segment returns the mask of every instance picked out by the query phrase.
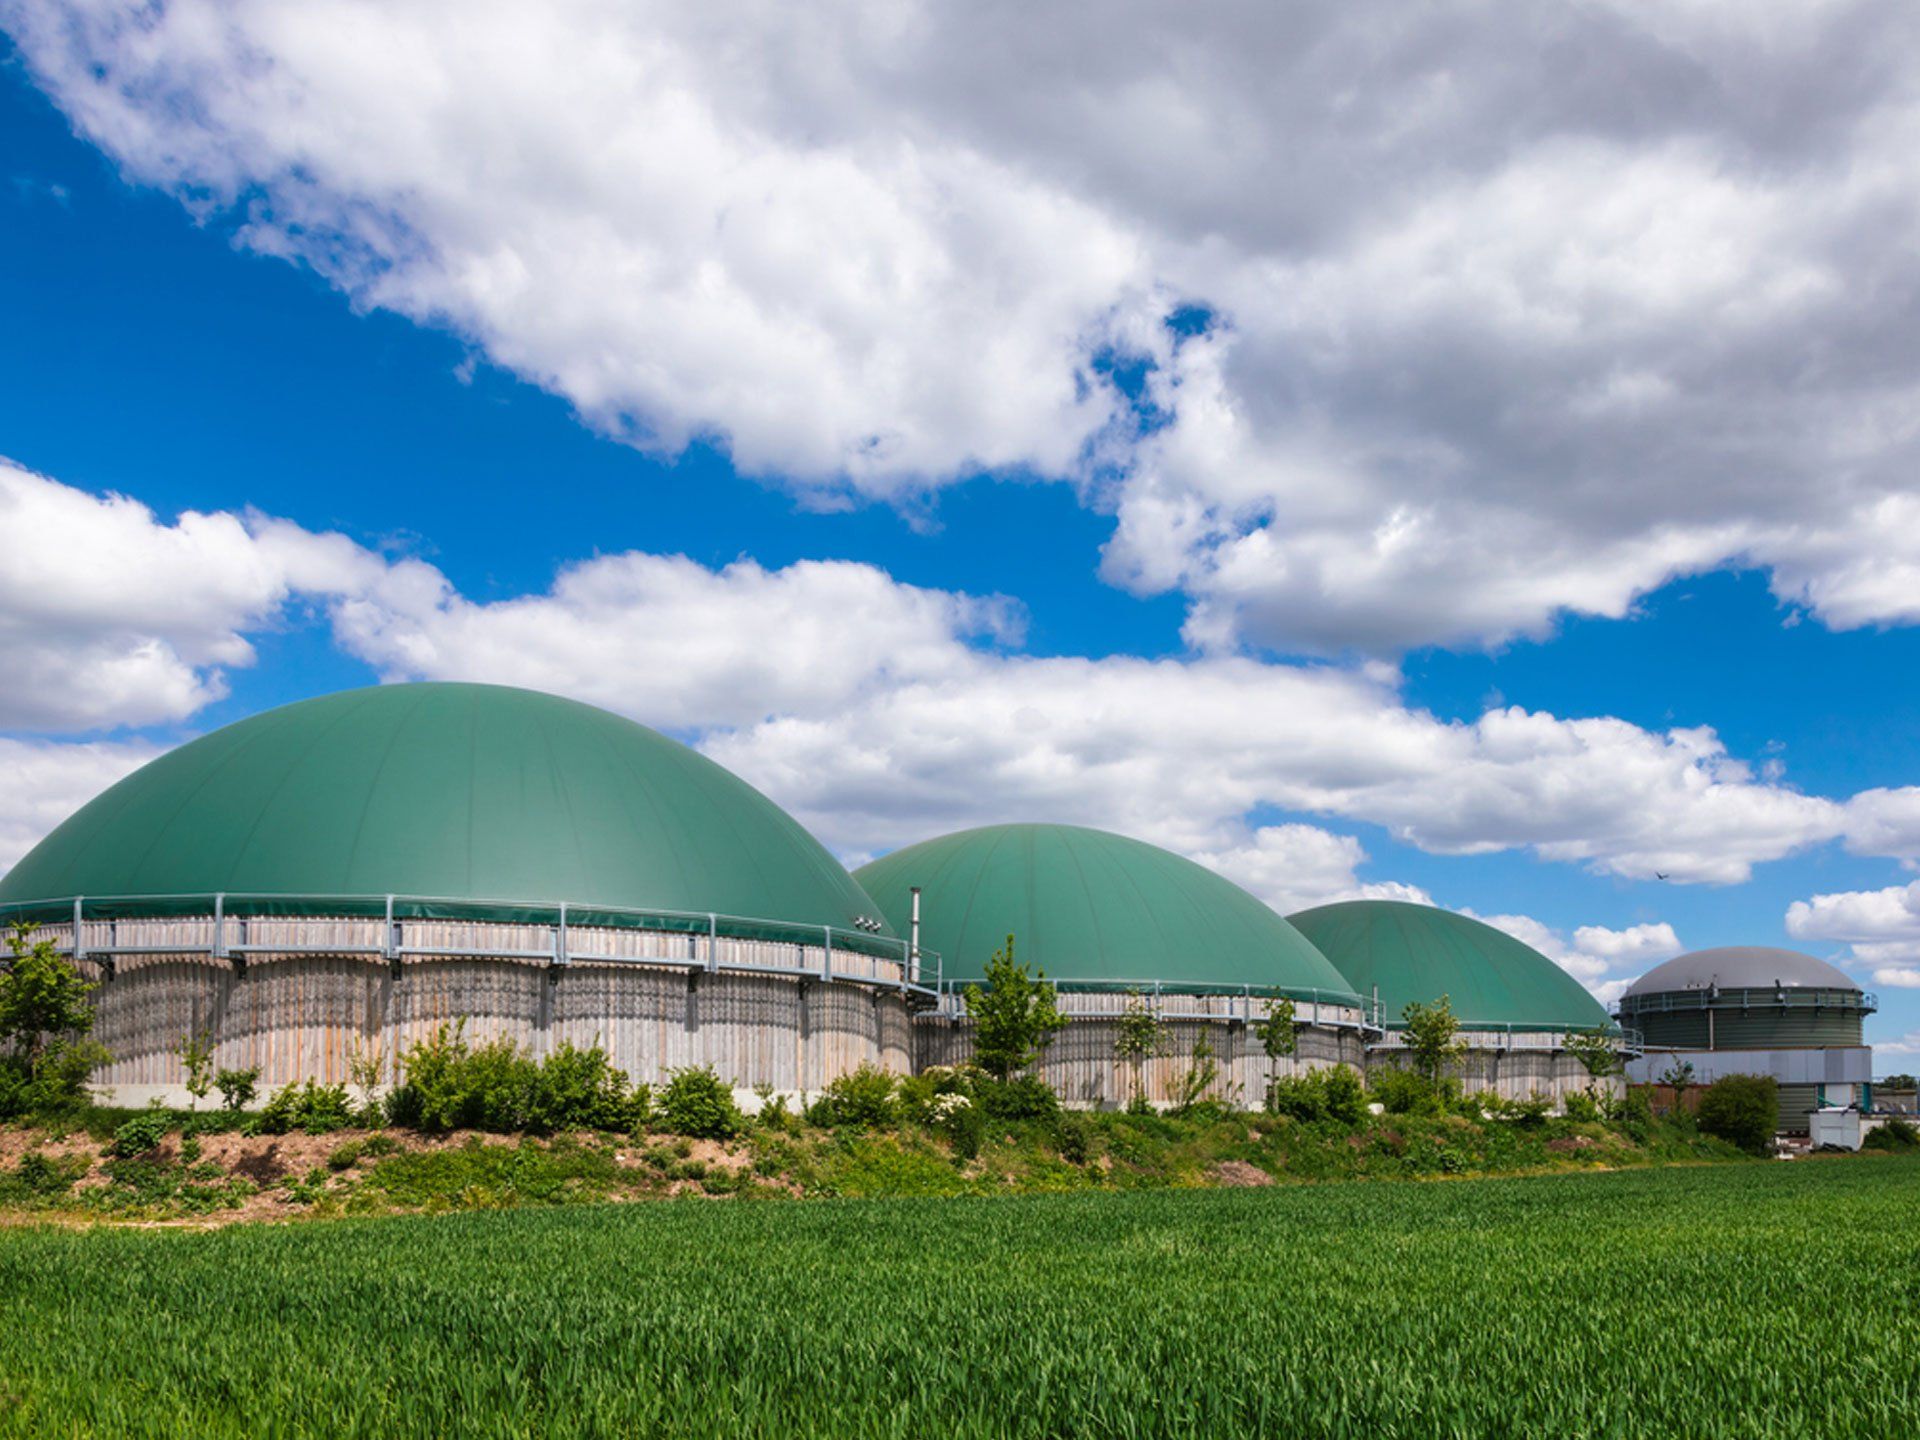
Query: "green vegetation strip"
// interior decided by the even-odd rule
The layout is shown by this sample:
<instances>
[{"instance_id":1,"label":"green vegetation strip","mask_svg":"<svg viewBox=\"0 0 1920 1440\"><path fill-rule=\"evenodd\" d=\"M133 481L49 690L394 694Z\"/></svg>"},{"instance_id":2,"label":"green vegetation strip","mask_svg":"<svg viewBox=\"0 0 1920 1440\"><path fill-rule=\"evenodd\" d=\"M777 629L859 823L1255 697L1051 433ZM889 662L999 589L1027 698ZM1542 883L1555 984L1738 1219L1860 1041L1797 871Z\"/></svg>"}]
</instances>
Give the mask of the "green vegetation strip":
<instances>
[{"instance_id":1,"label":"green vegetation strip","mask_svg":"<svg viewBox=\"0 0 1920 1440\"><path fill-rule=\"evenodd\" d=\"M1920 1164L1890 1158L1476 1181L934 1201L632 1205L185 1232L17 1230L0 1234L0 1435L227 1436L1483 1436L1920 1435Z\"/></svg>"}]
</instances>

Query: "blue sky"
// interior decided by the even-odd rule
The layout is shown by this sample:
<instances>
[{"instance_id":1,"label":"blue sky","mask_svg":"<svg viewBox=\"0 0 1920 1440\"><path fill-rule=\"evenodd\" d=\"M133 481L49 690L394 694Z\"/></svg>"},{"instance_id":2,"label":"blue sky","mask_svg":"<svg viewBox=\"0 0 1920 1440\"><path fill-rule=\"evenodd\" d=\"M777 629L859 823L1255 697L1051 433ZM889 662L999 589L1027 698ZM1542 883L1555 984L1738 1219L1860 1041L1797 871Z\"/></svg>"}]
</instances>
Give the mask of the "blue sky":
<instances>
[{"instance_id":1,"label":"blue sky","mask_svg":"<svg viewBox=\"0 0 1920 1440\"><path fill-rule=\"evenodd\" d=\"M1431 116L1431 142L1481 165L1470 197L1407 185L1419 226L1336 180L1414 164L1393 141L1329 140L1310 106L1266 121L1315 202L1245 201L1260 156L1162 170L1118 56L1090 55L1082 99L1113 121L1096 142L1038 108L1015 123L965 92L992 38L959 35L944 56L869 55L866 83L741 95L700 34L668 37L677 82L716 123L679 138L703 173L635 162L649 196L682 185L707 231L594 182L575 130L490 132L484 94L413 133L411 101L363 92L298 25L250 40L303 94L220 98L221 55L187 33L137 53L111 27L60 32L11 4L0 94L0 456L12 462L8 544L65 560L0 591L0 651L40 697L0 711L4 862L104 780L162 746L278 702L374 679L469 677L566 689L696 742L776 795L850 859L986 818L1052 818L1119 827L1203 858L1282 908L1348 893L1424 893L1532 937L1604 996L1677 946L1786 943L1841 962L1879 993L1883 1071L1920 1052L1920 891L1907 903L1920 837L1920 636L1902 528L1920 350L1821 289L1820 265L1878 266L1884 308L1901 313L1914 261L1848 252L1840 220L1785 261L1737 245L1855 170L1904 92L1823 100L1852 139L1806 155L1782 196L1757 177L1768 137L1722 95L1680 128L1715 158L1696 176L1653 100L1637 115L1538 113L1483 45L1456 37L1460 83L1521 107L1520 138L1485 160L1488 113ZM1573 240L1554 231L1558 177L1601 173L1617 203ZM1772 64L1736 36L1620 39L1622 68L1706 46L1727 66ZM312 115L396 138L376 163L315 136ZM1873 350L1870 377L1835 359L1761 374L1754 350L1822 356ZM502 104L535 117L557 92L528 73ZM1524 298L1511 322L1488 318L1484 270ZM1196 33L1179 39L1236 85L1229 47ZM435 144L489 157L479 189ZM873 135L913 137L907 173ZM1521 218L1489 235L1476 217L1505 205ZM1443 224L1458 242L1405 258Z\"/></svg>"}]
</instances>

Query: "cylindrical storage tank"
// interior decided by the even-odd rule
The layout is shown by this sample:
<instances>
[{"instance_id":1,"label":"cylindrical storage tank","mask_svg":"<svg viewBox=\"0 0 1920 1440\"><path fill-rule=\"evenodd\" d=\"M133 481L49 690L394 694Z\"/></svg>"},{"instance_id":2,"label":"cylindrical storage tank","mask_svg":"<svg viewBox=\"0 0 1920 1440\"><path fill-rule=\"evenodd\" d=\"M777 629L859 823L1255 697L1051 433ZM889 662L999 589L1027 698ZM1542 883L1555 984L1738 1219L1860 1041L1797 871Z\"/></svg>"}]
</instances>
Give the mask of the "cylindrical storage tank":
<instances>
[{"instance_id":1,"label":"cylindrical storage tank","mask_svg":"<svg viewBox=\"0 0 1920 1440\"><path fill-rule=\"evenodd\" d=\"M1617 1007L1620 1021L1642 1033L1646 1054L1629 1069L1635 1082L1655 1083L1682 1063L1691 1067L1694 1084L1707 1084L1730 1073L1772 1075L1780 1086L1781 1129L1795 1133L1808 1131L1810 1111L1824 1105L1866 1105L1871 1099L1871 1053L1864 1043L1863 1022L1876 1004L1847 974L1814 956L1775 947L1733 946L1691 952L1655 967L1626 990Z\"/></svg>"},{"instance_id":2,"label":"cylindrical storage tank","mask_svg":"<svg viewBox=\"0 0 1920 1440\"><path fill-rule=\"evenodd\" d=\"M1210 870L1156 846L1108 832L1066 825L1010 824L963 831L903 848L854 873L898 931L909 925L916 889L921 901L922 979L939 988L943 1002L915 1020L920 1064L961 1064L973 1053L963 989L982 980L989 958L1013 935L1016 960L1047 975L1069 1024L1044 1052L1037 1071L1066 1103L1085 1107L1126 1104L1138 1079L1149 1101L1163 1105L1177 1096L1204 1038L1218 1072L1211 1097L1258 1106L1272 1076L1337 1062L1361 1064L1364 1017L1359 998L1319 953L1267 905ZM1130 1004L1145 1004L1162 1019L1165 1044L1137 1070L1116 1052L1117 1019ZM1277 1061L1269 1056L1252 1029L1278 997L1293 1001L1297 1029L1294 1055Z\"/></svg>"},{"instance_id":3,"label":"cylindrical storage tank","mask_svg":"<svg viewBox=\"0 0 1920 1440\"><path fill-rule=\"evenodd\" d=\"M791 817L732 774L676 741L604 711L537 692L485 685L421 684L367 688L300 702L230 725L164 755L85 805L0 879L0 916L37 919L96 975L97 1035L115 1057L98 1079L124 1103L176 1090L184 1077L175 1050L185 1035L210 1034L219 1068L260 1067L262 1089L301 1079L343 1081L350 1049L393 1057L441 1021L463 1020L476 1040L504 1034L538 1054L561 1041L600 1045L637 1081L659 1082L672 1067L709 1064L737 1086L812 1091L864 1061L903 1072L912 1060L907 950L848 872Z\"/></svg>"},{"instance_id":4,"label":"cylindrical storage tank","mask_svg":"<svg viewBox=\"0 0 1920 1440\"><path fill-rule=\"evenodd\" d=\"M1370 1064L1404 1062L1404 1011L1409 1004L1448 1000L1468 1049L1456 1071L1467 1090L1488 1089L1508 1099L1546 1098L1557 1101L1597 1083L1587 1068L1565 1045L1569 1033L1616 1029L1601 1004L1558 964L1506 932L1455 912L1403 901L1364 900L1330 904L1290 915L1290 922L1322 952L1350 985L1377 1005L1383 1033L1369 1048ZM1601 1088L1617 1089L1618 1078L1608 1078ZM1622 1034L1620 1050L1631 1048Z\"/></svg>"}]
</instances>

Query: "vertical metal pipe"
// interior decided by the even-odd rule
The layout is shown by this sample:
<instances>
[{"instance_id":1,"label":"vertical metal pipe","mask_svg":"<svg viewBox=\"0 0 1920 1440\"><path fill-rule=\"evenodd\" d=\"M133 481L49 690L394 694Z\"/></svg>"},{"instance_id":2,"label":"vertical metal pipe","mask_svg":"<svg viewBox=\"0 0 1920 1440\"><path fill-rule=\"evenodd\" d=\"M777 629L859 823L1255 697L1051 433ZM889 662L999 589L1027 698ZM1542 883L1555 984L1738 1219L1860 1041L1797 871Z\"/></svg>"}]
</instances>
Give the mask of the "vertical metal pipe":
<instances>
[{"instance_id":1,"label":"vertical metal pipe","mask_svg":"<svg viewBox=\"0 0 1920 1440\"><path fill-rule=\"evenodd\" d=\"M909 977L915 984L919 981L920 963L921 911L921 887L915 886L910 889Z\"/></svg>"}]
</instances>

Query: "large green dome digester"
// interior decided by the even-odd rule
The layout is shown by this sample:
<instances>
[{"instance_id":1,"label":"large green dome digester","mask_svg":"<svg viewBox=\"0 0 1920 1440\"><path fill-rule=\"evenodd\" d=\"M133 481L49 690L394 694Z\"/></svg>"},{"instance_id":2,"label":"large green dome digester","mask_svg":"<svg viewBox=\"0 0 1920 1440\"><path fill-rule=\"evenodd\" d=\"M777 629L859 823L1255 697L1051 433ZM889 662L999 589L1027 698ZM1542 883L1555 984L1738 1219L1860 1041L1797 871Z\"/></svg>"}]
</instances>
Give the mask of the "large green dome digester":
<instances>
[{"instance_id":1,"label":"large green dome digester","mask_svg":"<svg viewBox=\"0 0 1920 1440\"><path fill-rule=\"evenodd\" d=\"M840 864L788 814L730 772L667 736L594 707L526 689L430 682L358 689L291 704L224 727L155 759L77 811L0 879L0 902L47 901L73 897L386 896L717 914L806 927L854 927L880 913Z\"/></svg>"},{"instance_id":2,"label":"large green dome digester","mask_svg":"<svg viewBox=\"0 0 1920 1440\"><path fill-rule=\"evenodd\" d=\"M1545 1030L1609 1028L1610 1020L1598 1001L1558 964L1504 931L1451 911L1407 902L1363 900L1335 903L1299 912L1288 919L1356 989L1370 998L1377 986L1383 1025L1399 1028L1407 1003L1429 1004L1445 996L1463 1026Z\"/></svg>"},{"instance_id":3,"label":"large green dome digester","mask_svg":"<svg viewBox=\"0 0 1920 1440\"><path fill-rule=\"evenodd\" d=\"M902 848L854 872L899 935L907 933L913 886L922 888L922 948L940 954L944 983L979 980L991 955L1013 934L1017 959L1031 964L1064 989L1124 988L1154 983L1189 992L1278 992L1335 1003L1356 1003L1353 987L1275 911L1218 874L1158 847L1107 832L1066 825L1008 824L963 831Z\"/></svg>"}]
</instances>

